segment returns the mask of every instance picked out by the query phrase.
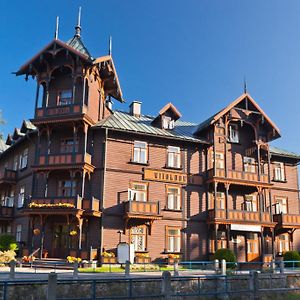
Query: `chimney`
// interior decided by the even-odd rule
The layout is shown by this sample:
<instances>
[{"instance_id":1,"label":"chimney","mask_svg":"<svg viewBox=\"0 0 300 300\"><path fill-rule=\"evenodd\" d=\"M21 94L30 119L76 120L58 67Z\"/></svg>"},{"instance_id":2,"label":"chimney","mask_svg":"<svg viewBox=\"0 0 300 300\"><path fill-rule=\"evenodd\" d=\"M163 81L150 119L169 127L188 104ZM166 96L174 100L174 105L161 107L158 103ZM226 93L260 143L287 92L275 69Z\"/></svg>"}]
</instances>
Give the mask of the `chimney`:
<instances>
[{"instance_id":1,"label":"chimney","mask_svg":"<svg viewBox=\"0 0 300 300\"><path fill-rule=\"evenodd\" d=\"M139 118L141 115L141 106L142 102L138 101L134 101L130 104L129 109L130 107L130 113L131 115Z\"/></svg>"}]
</instances>

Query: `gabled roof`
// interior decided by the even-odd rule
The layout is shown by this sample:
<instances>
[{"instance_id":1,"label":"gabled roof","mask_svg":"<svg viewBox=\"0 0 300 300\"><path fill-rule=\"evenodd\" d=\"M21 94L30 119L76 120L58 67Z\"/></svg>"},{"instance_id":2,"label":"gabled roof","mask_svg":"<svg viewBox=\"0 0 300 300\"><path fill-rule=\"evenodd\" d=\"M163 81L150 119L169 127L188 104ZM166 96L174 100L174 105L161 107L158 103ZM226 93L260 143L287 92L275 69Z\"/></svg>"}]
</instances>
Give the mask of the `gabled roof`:
<instances>
[{"instance_id":1,"label":"gabled roof","mask_svg":"<svg viewBox=\"0 0 300 300\"><path fill-rule=\"evenodd\" d=\"M286 157L296 159L300 161L300 155L297 154L293 152L287 151L287 150L272 146L270 146L270 151L271 155L278 156Z\"/></svg>"},{"instance_id":2,"label":"gabled roof","mask_svg":"<svg viewBox=\"0 0 300 300\"><path fill-rule=\"evenodd\" d=\"M9 148L9 145L6 145L5 141L2 139L2 136L0 136L0 153L4 152L5 150Z\"/></svg>"},{"instance_id":3,"label":"gabled roof","mask_svg":"<svg viewBox=\"0 0 300 300\"><path fill-rule=\"evenodd\" d=\"M21 128L21 133L26 133L28 131L34 130L37 128L28 120L23 120L23 122Z\"/></svg>"},{"instance_id":4,"label":"gabled roof","mask_svg":"<svg viewBox=\"0 0 300 300\"><path fill-rule=\"evenodd\" d=\"M114 111L112 115L105 119L100 121L93 126L93 128L107 128L111 130L124 132L128 132L159 137L192 142L201 143L207 144L207 142L198 138L192 135L197 126L197 124L192 123L179 120L175 122L173 130L167 130L152 126L152 121L156 118L149 116L145 115L141 115L139 118L131 115L128 112Z\"/></svg>"},{"instance_id":5,"label":"gabled roof","mask_svg":"<svg viewBox=\"0 0 300 300\"><path fill-rule=\"evenodd\" d=\"M260 107L255 101L248 93L244 93L226 107L203 122L198 126L196 131L194 132L199 132L202 130L218 121L219 119L242 101L247 98L258 111L263 115L265 119L273 128L277 133L280 137L280 131L278 127L275 124Z\"/></svg>"},{"instance_id":6,"label":"gabled roof","mask_svg":"<svg viewBox=\"0 0 300 300\"><path fill-rule=\"evenodd\" d=\"M164 114L169 110L171 110L174 115L175 119L174 117L175 120L179 119L182 115L181 114L174 105L171 102L167 104L159 111L159 115L163 115Z\"/></svg>"},{"instance_id":7,"label":"gabled roof","mask_svg":"<svg viewBox=\"0 0 300 300\"><path fill-rule=\"evenodd\" d=\"M76 50L84 55L85 55L91 59L93 59L88 50L85 46L82 40L79 36L75 35L75 36L66 42L66 44L70 46Z\"/></svg>"}]
</instances>

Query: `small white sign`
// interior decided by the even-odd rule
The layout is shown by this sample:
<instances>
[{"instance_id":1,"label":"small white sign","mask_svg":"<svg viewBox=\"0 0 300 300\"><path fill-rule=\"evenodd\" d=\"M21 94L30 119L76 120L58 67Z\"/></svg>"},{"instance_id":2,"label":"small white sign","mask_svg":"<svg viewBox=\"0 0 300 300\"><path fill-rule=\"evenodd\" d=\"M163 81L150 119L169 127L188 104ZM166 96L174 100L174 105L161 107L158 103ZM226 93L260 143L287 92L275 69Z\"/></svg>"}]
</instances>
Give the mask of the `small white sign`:
<instances>
[{"instance_id":1,"label":"small white sign","mask_svg":"<svg viewBox=\"0 0 300 300\"><path fill-rule=\"evenodd\" d=\"M134 245L123 242L121 243L119 243L117 247L117 251L118 263L123 264L127 263L126 262L126 261L130 261L130 263L134 263Z\"/></svg>"},{"instance_id":2,"label":"small white sign","mask_svg":"<svg viewBox=\"0 0 300 300\"><path fill-rule=\"evenodd\" d=\"M257 225L251 225L235 224L231 224L231 230L240 231L257 232L261 232L261 226Z\"/></svg>"}]
</instances>

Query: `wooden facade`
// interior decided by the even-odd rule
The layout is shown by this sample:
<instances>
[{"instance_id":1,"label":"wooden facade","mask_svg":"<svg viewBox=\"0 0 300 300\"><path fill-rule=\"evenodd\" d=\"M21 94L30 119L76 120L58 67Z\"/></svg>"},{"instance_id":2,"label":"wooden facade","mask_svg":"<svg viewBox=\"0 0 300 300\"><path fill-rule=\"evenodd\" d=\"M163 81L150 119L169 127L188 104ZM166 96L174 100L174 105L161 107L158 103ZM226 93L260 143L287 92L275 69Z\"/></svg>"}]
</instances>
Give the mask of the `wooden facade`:
<instances>
[{"instance_id":1,"label":"wooden facade","mask_svg":"<svg viewBox=\"0 0 300 300\"><path fill-rule=\"evenodd\" d=\"M263 260L265 255L276 256L287 250L300 249L300 237L297 230L300 226L299 188L297 167L300 157L292 153L273 149L269 143L281 136L279 130L248 93L243 94L223 110L199 125L181 121L181 113L171 104L166 105L154 119L141 114L141 102L133 102L129 113L114 112L111 107L111 97L123 102L122 93L111 55L94 59L90 56L77 32L71 44L55 39L18 71L16 75L35 76L37 83L34 117L30 122L26 122L6 140L10 147L0 155L0 194L1 198L0 221L1 231L14 233L24 253L30 253L38 249L41 256L64 258L70 254L87 258L95 257L96 251L99 259L103 252L115 252L119 242L133 243L137 261L156 261L177 255L184 260L207 260L219 248L231 248L240 261Z\"/></svg>"}]
</instances>

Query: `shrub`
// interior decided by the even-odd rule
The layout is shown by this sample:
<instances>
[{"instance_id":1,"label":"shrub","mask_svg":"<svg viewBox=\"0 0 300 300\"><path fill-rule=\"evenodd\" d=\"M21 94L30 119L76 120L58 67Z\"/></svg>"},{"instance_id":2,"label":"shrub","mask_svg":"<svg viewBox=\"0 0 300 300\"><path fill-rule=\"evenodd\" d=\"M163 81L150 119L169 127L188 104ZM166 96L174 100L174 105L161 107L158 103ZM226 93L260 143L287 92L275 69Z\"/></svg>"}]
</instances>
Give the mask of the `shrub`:
<instances>
[{"instance_id":1,"label":"shrub","mask_svg":"<svg viewBox=\"0 0 300 300\"><path fill-rule=\"evenodd\" d=\"M8 263L13 260L15 260L16 253L14 253L16 252L12 250L8 250L6 251L0 251L0 264L3 263Z\"/></svg>"},{"instance_id":2,"label":"shrub","mask_svg":"<svg viewBox=\"0 0 300 300\"><path fill-rule=\"evenodd\" d=\"M286 268L287 267L291 267L295 266L298 267L300 266L300 254L296 251L288 251L283 254L283 260L286 261L299 261L298 263L285 263Z\"/></svg>"},{"instance_id":3,"label":"shrub","mask_svg":"<svg viewBox=\"0 0 300 300\"><path fill-rule=\"evenodd\" d=\"M11 250L14 251L18 250L18 247L15 239L14 236L6 234L4 234L0 236L0 250L3 251Z\"/></svg>"},{"instance_id":4,"label":"shrub","mask_svg":"<svg viewBox=\"0 0 300 300\"><path fill-rule=\"evenodd\" d=\"M229 249L218 249L215 253L213 257L214 260L217 259L220 261L224 259L226 262L230 262L233 264L227 264L227 267L230 268L234 268L236 265L236 257L234 253L234 252Z\"/></svg>"}]
</instances>

